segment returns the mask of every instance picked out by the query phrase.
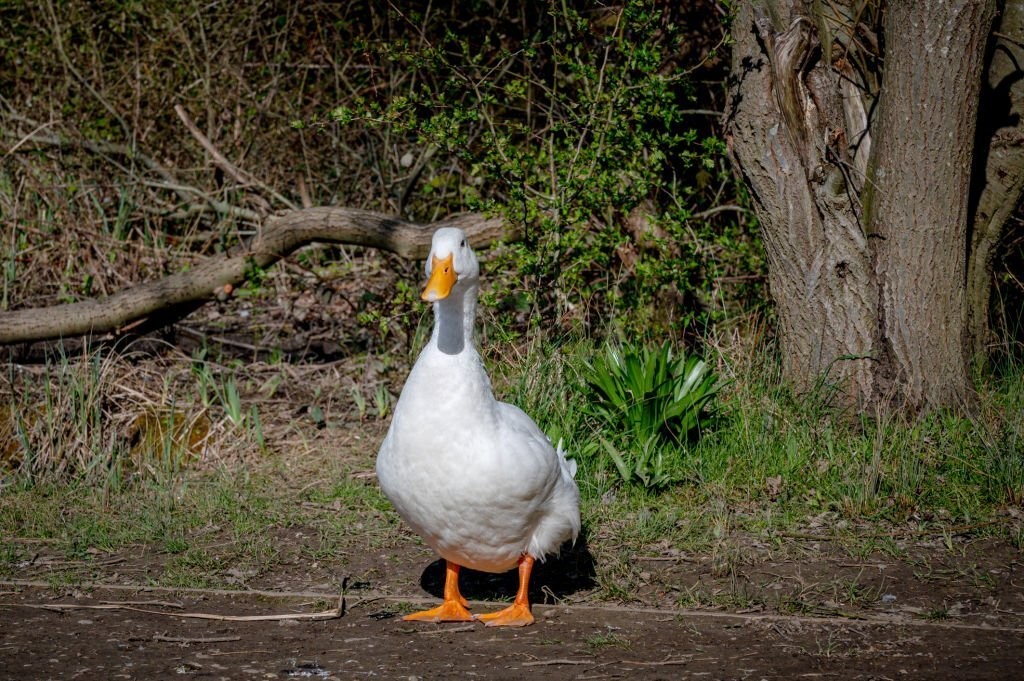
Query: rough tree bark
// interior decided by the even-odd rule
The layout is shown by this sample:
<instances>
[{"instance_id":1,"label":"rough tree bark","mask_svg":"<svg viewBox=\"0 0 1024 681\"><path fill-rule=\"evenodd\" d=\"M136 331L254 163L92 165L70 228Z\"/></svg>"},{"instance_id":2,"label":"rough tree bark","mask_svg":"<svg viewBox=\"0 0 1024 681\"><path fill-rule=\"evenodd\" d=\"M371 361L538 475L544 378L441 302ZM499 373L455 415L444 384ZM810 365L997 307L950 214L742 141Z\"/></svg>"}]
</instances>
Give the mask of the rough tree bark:
<instances>
[{"instance_id":1,"label":"rough tree bark","mask_svg":"<svg viewBox=\"0 0 1024 681\"><path fill-rule=\"evenodd\" d=\"M300 247L315 242L342 243L380 248L407 258L423 258L428 254L433 231L442 226L457 226L463 228L476 245L485 247L497 241L516 237L502 219L471 214L428 225L417 224L367 211L348 208L319 207L285 212L269 217L255 239L245 247L225 256L212 256L186 271L137 286L107 297L44 308L27 309L0 313L0 345L114 332L146 322L146 329L173 323L202 303L225 291L227 285L236 286L261 269L269 266Z\"/></svg>"},{"instance_id":2,"label":"rough tree bark","mask_svg":"<svg viewBox=\"0 0 1024 681\"><path fill-rule=\"evenodd\" d=\"M912 405L946 406L966 403L968 394L965 297L967 210L983 60L995 7L994 0L941 1L894 0L888 4L885 26L885 65L865 188L863 219L872 240L875 271L878 280L880 325L877 349L880 359L876 372L886 393L891 390Z\"/></svg>"},{"instance_id":3,"label":"rough tree bark","mask_svg":"<svg viewBox=\"0 0 1024 681\"><path fill-rule=\"evenodd\" d=\"M734 46L729 127L731 153L749 185L763 230L786 376L799 392L823 384L836 387L847 403L862 408L930 408L965 405L970 402L969 362L975 349L976 318L969 314L971 276L989 284L991 249L1022 192L1019 177L1002 188L987 182L974 215L989 215L986 228L969 230L971 173L982 78L996 0L892 0L888 2L856 0L754 0L740 4L733 28ZM993 167L989 172L1005 177L1005 172ZM1006 48L1024 55L1018 44ZM990 142L979 133L980 145Z\"/></svg>"},{"instance_id":4,"label":"rough tree bark","mask_svg":"<svg viewBox=\"0 0 1024 681\"><path fill-rule=\"evenodd\" d=\"M970 357L983 357L987 346L992 342L989 320L993 260L999 251L1007 222L1014 212L1024 191L1024 43L1024 0L1008 0L1001 6L993 34L998 39L990 41L987 71L983 84L976 149L976 159L971 197L970 236L966 291L967 309L968 351Z\"/></svg>"}]
</instances>

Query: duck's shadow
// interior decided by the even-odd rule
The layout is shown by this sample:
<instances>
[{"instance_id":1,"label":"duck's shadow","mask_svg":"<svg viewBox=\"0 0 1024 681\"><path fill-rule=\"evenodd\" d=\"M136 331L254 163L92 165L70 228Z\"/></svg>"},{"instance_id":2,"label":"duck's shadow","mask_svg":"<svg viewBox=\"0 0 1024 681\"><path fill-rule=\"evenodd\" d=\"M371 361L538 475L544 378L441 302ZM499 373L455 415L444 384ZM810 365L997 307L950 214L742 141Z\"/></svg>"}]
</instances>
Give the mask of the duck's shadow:
<instances>
[{"instance_id":1,"label":"duck's shadow","mask_svg":"<svg viewBox=\"0 0 1024 681\"><path fill-rule=\"evenodd\" d=\"M596 586L596 575L594 559L587 546L586 537L582 533L573 545L566 544L559 555L548 557L545 562L536 561L530 581L529 597L532 603L551 603L578 592L589 590ZM515 594L518 587L518 573L516 569L498 574L482 572L463 567L459 574L459 586L462 595L470 600L510 600ZM421 576L420 585L425 591L438 598L442 598L445 576L445 560L439 559L425 568Z\"/></svg>"}]
</instances>

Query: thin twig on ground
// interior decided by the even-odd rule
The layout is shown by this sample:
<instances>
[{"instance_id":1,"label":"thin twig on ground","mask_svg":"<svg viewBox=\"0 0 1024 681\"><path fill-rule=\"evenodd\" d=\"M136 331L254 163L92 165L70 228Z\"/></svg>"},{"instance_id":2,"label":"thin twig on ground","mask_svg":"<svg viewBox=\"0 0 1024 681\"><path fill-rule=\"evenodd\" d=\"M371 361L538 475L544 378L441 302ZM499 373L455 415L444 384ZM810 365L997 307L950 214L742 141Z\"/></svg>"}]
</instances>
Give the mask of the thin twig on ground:
<instances>
[{"instance_id":1,"label":"thin twig on ground","mask_svg":"<svg viewBox=\"0 0 1024 681\"><path fill-rule=\"evenodd\" d=\"M138 606L144 606L163 607L180 609L184 609L184 604L179 602L157 601L105 601L100 601L100 604L107 605Z\"/></svg>"},{"instance_id":2,"label":"thin twig on ground","mask_svg":"<svg viewBox=\"0 0 1024 681\"><path fill-rule=\"evenodd\" d=\"M694 657L692 654L687 656L672 658L670 657L660 661L621 660L620 659L619 664L630 664L644 666L666 666L685 665L690 663Z\"/></svg>"},{"instance_id":3,"label":"thin twig on ground","mask_svg":"<svg viewBox=\"0 0 1024 681\"><path fill-rule=\"evenodd\" d=\"M419 635L437 635L473 631L478 628L476 625L470 624L451 628L445 627L427 630L418 630L413 633Z\"/></svg>"},{"instance_id":4,"label":"thin twig on ground","mask_svg":"<svg viewBox=\"0 0 1024 681\"><path fill-rule=\"evenodd\" d=\"M539 660L522 663L523 667L536 666L569 665L593 665L597 663L592 660L555 659L549 660Z\"/></svg>"},{"instance_id":5,"label":"thin twig on ground","mask_svg":"<svg viewBox=\"0 0 1024 681\"><path fill-rule=\"evenodd\" d=\"M158 642L164 642L184 644L202 644L211 643L232 642L241 640L241 636L227 636L199 638L185 637L174 637L161 634L157 634L147 640Z\"/></svg>"},{"instance_id":6,"label":"thin twig on ground","mask_svg":"<svg viewBox=\"0 0 1024 681\"><path fill-rule=\"evenodd\" d=\"M201 619L223 621L245 622L295 620L305 620L316 621L341 618L345 610L344 598L339 598L338 606L329 610L313 613L293 613L262 615L225 615L210 613L186 612L167 612L117 603L93 604L44 604L8 603L4 605L54 611L58 612L83 609L92 610L125 610L150 614L182 618Z\"/></svg>"}]
</instances>

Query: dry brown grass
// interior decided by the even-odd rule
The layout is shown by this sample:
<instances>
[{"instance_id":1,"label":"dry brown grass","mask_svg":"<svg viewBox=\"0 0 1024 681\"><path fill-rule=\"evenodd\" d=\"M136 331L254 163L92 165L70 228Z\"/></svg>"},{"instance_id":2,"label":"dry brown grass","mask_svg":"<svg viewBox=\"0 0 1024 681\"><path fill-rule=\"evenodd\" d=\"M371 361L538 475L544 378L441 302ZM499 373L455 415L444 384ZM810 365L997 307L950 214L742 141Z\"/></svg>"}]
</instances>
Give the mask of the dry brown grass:
<instances>
[{"instance_id":1,"label":"dry brown grass","mask_svg":"<svg viewBox=\"0 0 1024 681\"><path fill-rule=\"evenodd\" d=\"M181 391L181 379L169 362L150 363L134 361L121 355L95 352L81 357L65 357L40 365L11 365L10 373L0 380L0 391L5 407L0 416L0 427L16 445L5 449L6 466L37 480L87 477L96 480L118 481L141 472L152 475L177 470L207 456L212 451L224 452L223 445L231 441L224 418L199 401L175 394Z\"/></svg>"},{"instance_id":2,"label":"dry brown grass","mask_svg":"<svg viewBox=\"0 0 1024 681\"><path fill-rule=\"evenodd\" d=\"M334 445L322 439L321 432L334 432L340 427L378 420L375 392L383 389L392 401L382 363L362 358L336 361L325 365L249 362L242 369L236 361L207 359L201 351L190 356L167 345L159 352L152 347L114 352L94 350L75 357L57 356L42 364L10 364L0 380L0 467L38 481L82 479L119 485L133 478L164 479L186 468L232 467L257 461L269 453L283 453L300 461L313 449L328 450Z\"/></svg>"}]
</instances>

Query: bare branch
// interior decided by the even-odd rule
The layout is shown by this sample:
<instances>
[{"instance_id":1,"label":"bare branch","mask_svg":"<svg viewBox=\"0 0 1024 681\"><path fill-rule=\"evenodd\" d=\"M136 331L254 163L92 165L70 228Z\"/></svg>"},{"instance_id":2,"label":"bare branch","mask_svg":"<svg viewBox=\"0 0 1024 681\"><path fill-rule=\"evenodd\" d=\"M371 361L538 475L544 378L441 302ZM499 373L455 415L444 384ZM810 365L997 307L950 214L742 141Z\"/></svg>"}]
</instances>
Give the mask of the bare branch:
<instances>
[{"instance_id":1,"label":"bare branch","mask_svg":"<svg viewBox=\"0 0 1024 681\"><path fill-rule=\"evenodd\" d=\"M43 134L39 131L51 124L41 124L13 113L7 115L14 120L35 126L32 132L22 135L12 131L3 131L6 137L20 140L7 151L7 155L11 154L27 143L31 143L63 148L80 148L95 154L106 156L121 156L140 163L146 168L162 178L166 184L159 185L176 193L183 201L190 202L200 193L197 189L184 185L170 170L149 156L129 145L98 140L76 139L55 134Z\"/></svg>"},{"instance_id":2,"label":"bare branch","mask_svg":"<svg viewBox=\"0 0 1024 681\"><path fill-rule=\"evenodd\" d=\"M198 128L181 105L175 105L174 110L185 125L188 130L211 156L216 164L226 173L244 186L255 186L267 192L277 201L292 210L296 210L297 206L292 202L267 185L233 164L226 158Z\"/></svg>"},{"instance_id":3,"label":"bare branch","mask_svg":"<svg viewBox=\"0 0 1024 681\"><path fill-rule=\"evenodd\" d=\"M478 214L465 215L434 224L417 224L367 211L335 207L318 207L288 212L270 217L257 236L247 247L229 255L208 258L188 270L102 298L55 306L0 313L0 345L115 332L144 324L149 327L169 324L186 315L201 303L226 292L300 247L315 242L341 243L383 249L407 258L422 258L428 253L433 231L442 224L463 228L475 244L482 247L517 236L500 218L487 218Z\"/></svg>"},{"instance_id":4,"label":"bare branch","mask_svg":"<svg viewBox=\"0 0 1024 681\"><path fill-rule=\"evenodd\" d=\"M142 207L144 211L173 219L184 219L198 214L211 213L236 217L254 223L259 223L264 216L254 211L239 207L217 199L196 187L184 183L169 169L136 148L123 144L97 140L79 139L53 134L42 134L37 131L44 127L22 116L10 114L11 118L29 124L36 124L36 129L26 135L7 130L3 133L7 138L19 140L5 153L9 155L29 143L65 148L79 148L101 156L121 156L137 162L159 176L161 180L138 179L143 185L172 192L187 205L172 211ZM131 175L131 170L108 158L119 169Z\"/></svg>"}]
</instances>

